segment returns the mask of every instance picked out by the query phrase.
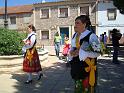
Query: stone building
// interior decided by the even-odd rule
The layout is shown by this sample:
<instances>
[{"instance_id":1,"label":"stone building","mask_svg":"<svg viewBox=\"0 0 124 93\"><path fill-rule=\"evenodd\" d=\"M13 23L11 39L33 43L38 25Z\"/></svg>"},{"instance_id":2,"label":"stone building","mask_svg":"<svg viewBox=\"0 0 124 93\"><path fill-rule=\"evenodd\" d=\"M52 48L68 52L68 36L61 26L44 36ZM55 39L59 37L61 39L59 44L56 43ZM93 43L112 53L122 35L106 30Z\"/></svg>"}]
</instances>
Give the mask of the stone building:
<instances>
[{"instance_id":1,"label":"stone building","mask_svg":"<svg viewBox=\"0 0 124 93\"><path fill-rule=\"evenodd\" d=\"M55 33L58 32L62 37L62 44L64 41L63 42L65 33L66 34L70 40L74 32L74 22L76 17L83 14L86 14L90 16L94 29L96 29L96 0L74 0L72 1L66 1L52 2L38 3L33 5L34 9L33 11L34 15L34 24L37 30L37 35L38 45L53 45L53 41Z\"/></svg>"},{"instance_id":2,"label":"stone building","mask_svg":"<svg viewBox=\"0 0 124 93\"><path fill-rule=\"evenodd\" d=\"M16 30L23 31L26 29L27 25L34 23L33 22L33 5L24 5L22 6L18 6L8 7L7 10L7 17L8 25L8 29L12 29ZM5 11L4 13L5 9L3 6L1 9L0 7L0 27L4 27L4 17Z\"/></svg>"},{"instance_id":3,"label":"stone building","mask_svg":"<svg viewBox=\"0 0 124 93\"><path fill-rule=\"evenodd\" d=\"M10 7L7 8L8 16L8 27L9 29L13 29L21 31L25 31L27 26L30 24L34 24L35 28L36 26L37 34L37 46L46 45L52 45L54 44L53 41L55 33L58 31L62 38L62 45L64 42L64 35L66 34L69 38L70 41L71 39L71 38L74 33L74 22L76 17L80 15L88 15L90 16L93 28L96 29L97 25L96 20L96 0L66 0L60 1L62 0L55 2L46 2L38 3L31 5L16 6ZM4 8L0 8L0 27L3 27L4 25ZM97 34L97 31L96 32Z\"/></svg>"}]
</instances>

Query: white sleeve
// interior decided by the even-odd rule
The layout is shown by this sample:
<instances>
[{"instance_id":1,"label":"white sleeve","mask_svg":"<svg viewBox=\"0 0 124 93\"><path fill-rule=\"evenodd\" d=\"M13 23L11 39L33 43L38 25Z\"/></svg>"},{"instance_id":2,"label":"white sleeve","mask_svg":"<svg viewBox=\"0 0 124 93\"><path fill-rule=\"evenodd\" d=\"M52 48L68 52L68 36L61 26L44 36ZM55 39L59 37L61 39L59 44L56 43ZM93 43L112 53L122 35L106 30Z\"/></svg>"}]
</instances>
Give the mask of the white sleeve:
<instances>
[{"instance_id":1,"label":"white sleeve","mask_svg":"<svg viewBox=\"0 0 124 93\"><path fill-rule=\"evenodd\" d=\"M33 34L30 39L30 42L32 43L28 44L25 45L26 49L32 48L35 42L36 38L35 34L34 36Z\"/></svg>"},{"instance_id":2,"label":"white sleeve","mask_svg":"<svg viewBox=\"0 0 124 93\"><path fill-rule=\"evenodd\" d=\"M89 43L96 42L97 44L101 44L100 43L97 36L95 35L97 34L91 34L89 39Z\"/></svg>"},{"instance_id":3,"label":"white sleeve","mask_svg":"<svg viewBox=\"0 0 124 93\"><path fill-rule=\"evenodd\" d=\"M83 61L88 57L92 58L96 58L96 57L100 56L100 53L89 51L85 51L81 48L80 47L79 53L79 57L80 61L83 60ZM89 42L91 44L93 42L97 42L95 43L100 44L96 35L95 34L91 34Z\"/></svg>"}]
</instances>

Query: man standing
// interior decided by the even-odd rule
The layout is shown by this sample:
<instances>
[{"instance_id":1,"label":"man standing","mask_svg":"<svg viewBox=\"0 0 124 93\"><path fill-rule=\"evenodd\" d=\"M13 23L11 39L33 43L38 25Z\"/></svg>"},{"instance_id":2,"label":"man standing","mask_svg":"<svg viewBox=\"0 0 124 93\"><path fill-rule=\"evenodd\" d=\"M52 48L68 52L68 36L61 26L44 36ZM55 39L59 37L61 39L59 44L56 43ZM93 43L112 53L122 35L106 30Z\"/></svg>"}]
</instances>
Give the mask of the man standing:
<instances>
[{"instance_id":1,"label":"man standing","mask_svg":"<svg viewBox=\"0 0 124 93\"><path fill-rule=\"evenodd\" d=\"M119 64L118 59L118 55L119 45L119 41L122 35L117 29L113 29L111 32L112 38L112 43L114 52L113 55L113 63L118 64Z\"/></svg>"},{"instance_id":2,"label":"man standing","mask_svg":"<svg viewBox=\"0 0 124 93\"><path fill-rule=\"evenodd\" d=\"M55 34L54 41L54 43L56 55L59 59L60 46L61 41L61 37L58 32Z\"/></svg>"},{"instance_id":3,"label":"man standing","mask_svg":"<svg viewBox=\"0 0 124 93\"><path fill-rule=\"evenodd\" d=\"M104 33L104 46L106 47L108 37L107 36L105 31Z\"/></svg>"}]
</instances>

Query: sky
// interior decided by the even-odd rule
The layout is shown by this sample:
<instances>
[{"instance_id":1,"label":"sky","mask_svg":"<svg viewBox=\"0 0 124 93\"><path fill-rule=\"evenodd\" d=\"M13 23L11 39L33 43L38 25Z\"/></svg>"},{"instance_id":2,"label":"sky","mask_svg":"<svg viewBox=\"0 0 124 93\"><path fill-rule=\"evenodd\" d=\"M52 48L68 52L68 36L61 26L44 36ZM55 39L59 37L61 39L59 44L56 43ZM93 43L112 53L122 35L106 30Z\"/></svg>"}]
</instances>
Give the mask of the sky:
<instances>
[{"instance_id":1,"label":"sky","mask_svg":"<svg viewBox=\"0 0 124 93\"><path fill-rule=\"evenodd\" d=\"M43 1L41 0L7 0L7 6L12 6L25 5L30 4L39 3ZM0 0L0 7L4 7L5 5L5 0ZM47 2L57 1L59 0L44 0Z\"/></svg>"}]
</instances>

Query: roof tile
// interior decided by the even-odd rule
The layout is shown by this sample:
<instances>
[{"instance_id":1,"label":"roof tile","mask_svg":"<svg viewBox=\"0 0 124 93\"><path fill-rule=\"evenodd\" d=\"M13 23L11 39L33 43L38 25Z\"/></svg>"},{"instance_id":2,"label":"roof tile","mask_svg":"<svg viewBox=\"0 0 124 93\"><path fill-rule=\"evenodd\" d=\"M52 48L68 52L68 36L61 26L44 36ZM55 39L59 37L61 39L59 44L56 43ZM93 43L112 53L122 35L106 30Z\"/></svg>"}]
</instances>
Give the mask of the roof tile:
<instances>
[{"instance_id":1,"label":"roof tile","mask_svg":"<svg viewBox=\"0 0 124 93\"><path fill-rule=\"evenodd\" d=\"M22 5L24 6L19 6L7 7L7 13L10 14L14 14L27 13L31 13L33 8L33 5ZM5 13L5 9L6 8L2 7L0 9L0 15L3 15Z\"/></svg>"}]
</instances>

